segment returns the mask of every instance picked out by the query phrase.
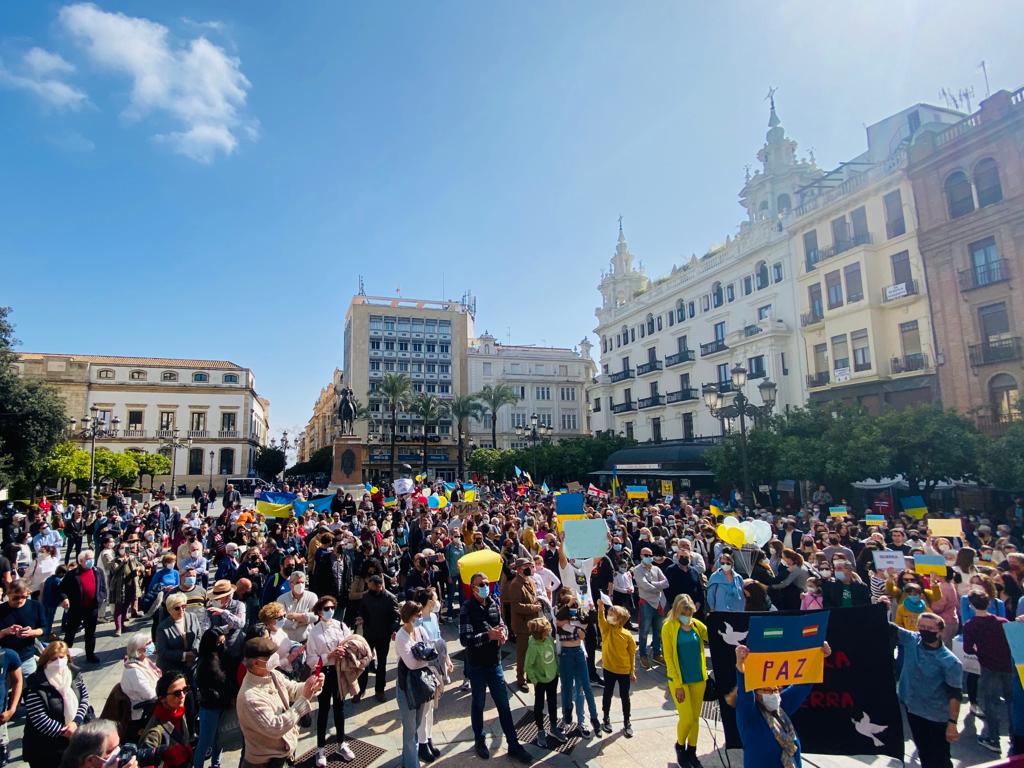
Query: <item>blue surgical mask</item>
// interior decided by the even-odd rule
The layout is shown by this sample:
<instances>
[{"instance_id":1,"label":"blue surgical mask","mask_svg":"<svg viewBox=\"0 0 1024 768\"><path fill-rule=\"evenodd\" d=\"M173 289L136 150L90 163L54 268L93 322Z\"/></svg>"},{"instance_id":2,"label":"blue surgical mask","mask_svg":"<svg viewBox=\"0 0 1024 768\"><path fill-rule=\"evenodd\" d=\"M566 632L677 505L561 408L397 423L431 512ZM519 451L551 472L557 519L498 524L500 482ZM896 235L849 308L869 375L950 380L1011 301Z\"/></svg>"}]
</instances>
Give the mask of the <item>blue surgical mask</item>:
<instances>
[{"instance_id":1,"label":"blue surgical mask","mask_svg":"<svg viewBox=\"0 0 1024 768\"><path fill-rule=\"evenodd\" d=\"M481 598L487 598L489 595L489 587L481 585L476 588L477 595Z\"/></svg>"},{"instance_id":2,"label":"blue surgical mask","mask_svg":"<svg viewBox=\"0 0 1024 768\"><path fill-rule=\"evenodd\" d=\"M612 548L616 551L621 551L623 547L624 546L620 543L615 543Z\"/></svg>"},{"instance_id":3,"label":"blue surgical mask","mask_svg":"<svg viewBox=\"0 0 1024 768\"><path fill-rule=\"evenodd\" d=\"M85 561L83 565L85 569L93 569L95 560L90 558Z\"/></svg>"},{"instance_id":4,"label":"blue surgical mask","mask_svg":"<svg viewBox=\"0 0 1024 768\"><path fill-rule=\"evenodd\" d=\"M155 653L156 648L154 643L150 642L145 648L145 655L148 657L152 657Z\"/></svg>"},{"instance_id":5,"label":"blue surgical mask","mask_svg":"<svg viewBox=\"0 0 1024 768\"><path fill-rule=\"evenodd\" d=\"M322 610L321 615L323 619L328 620L333 619L335 612L335 608L328 608Z\"/></svg>"},{"instance_id":6,"label":"blue surgical mask","mask_svg":"<svg viewBox=\"0 0 1024 768\"><path fill-rule=\"evenodd\" d=\"M653 557L651 556L645 556L641 559L645 565L651 565L653 562Z\"/></svg>"},{"instance_id":7,"label":"blue surgical mask","mask_svg":"<svg viewBox=\"0 0 1024 768\"><path fill-rule=\"evenodd\" d=\"M184 581L184 585L189 588L194 587L196 583L196 577L185 577Z\"/></svg>"}]
</instances>

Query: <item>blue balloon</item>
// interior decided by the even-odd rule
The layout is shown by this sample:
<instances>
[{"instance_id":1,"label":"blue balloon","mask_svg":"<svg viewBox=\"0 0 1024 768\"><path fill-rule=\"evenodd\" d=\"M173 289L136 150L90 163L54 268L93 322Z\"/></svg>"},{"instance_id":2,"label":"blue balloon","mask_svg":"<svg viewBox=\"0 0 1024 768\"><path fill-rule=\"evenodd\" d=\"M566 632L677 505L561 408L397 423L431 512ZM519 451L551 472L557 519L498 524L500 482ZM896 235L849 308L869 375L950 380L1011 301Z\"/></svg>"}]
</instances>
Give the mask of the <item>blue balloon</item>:
<instances>
[{"instance_id":1,"label":"blue balloon","mask_svg":"<svg viewBox=\"0 0 1024 768\"><path fill-rule=\"evenodd\" d=\"M431 508L438 508L440 503L439 498L435 495L431 495L428 499L428 506Z\"/></svg>"}]
</instances>

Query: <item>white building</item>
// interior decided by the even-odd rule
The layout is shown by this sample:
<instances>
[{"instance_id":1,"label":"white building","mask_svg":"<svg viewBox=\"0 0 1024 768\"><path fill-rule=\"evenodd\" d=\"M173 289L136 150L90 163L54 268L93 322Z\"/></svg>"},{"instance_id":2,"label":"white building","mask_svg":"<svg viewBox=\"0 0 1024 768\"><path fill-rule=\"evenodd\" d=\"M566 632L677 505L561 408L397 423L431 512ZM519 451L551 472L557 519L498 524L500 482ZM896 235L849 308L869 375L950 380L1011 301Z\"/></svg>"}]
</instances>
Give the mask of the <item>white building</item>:
<instances>
[{"instance_id":1,"label":"white building","mask_svg":"<svg viewBox=\"0 0 1024 768\"><path fill-rule=\"evenodd\" d=\"M739 198L748 215L735 237L672 269L671 273L652 282L641 269L637 269L621 228L609 271L603 274L599 287L603 303L596 309L600 350L600 374L588 393L594 431L614 430L642 442L717 436L730 427L714 418L702 399L703 386L713 384L726 394L731 388L729 370L740 363L749 371L746 393L756 405L761 403L755 387L766 377L777 383L777 410L805 403L805 374L795 288L795 274L786 227L799 189L819 173L813 162L796 158L796 143L786 137L772 104L765 145L757 155L763 167L747 179Z\"/></svg>"},{"instance_id":2,"label":"white building","mask_svg":"<svg viewBox=\"0 0 1024 768\"><path fill-rule=\"evenodd\" d=\"M518 403L501 408L498 414L497 447L502 449L527 447L530 441L516 436L515 427L528 427L533 414L538 415L538 423L552 427L550 439L555 440L589 433L586 388L596 373L591 354L592 345L585 338L576 349L502 344L486 331L481 337L471 340L467 353L469 392L477 393L486 385L509 384L515 391ZM469 420L469 435L480 447L492 447L491 420L489 414L481 421Z\"/></svg>"},{"instance_id":3,"label":"white building","mask_svg":"<svg viewBox=\"0 0 1024 768\"><path fill-rule=\"evenodd\" d=\"M114 418L121 420L112 436L99 439L97 444L115 451L163 452L170 457L174 454L174 484L206 487L212 476L247 476L259 447L267 445L269 402L256 393L253 371L227 361L110 356L25 353L19 356L16 366L22 376L43 379L54 385L65 400L68 416L80 422L96 408L96 418L112 427ZM175 452L163 444L175 434L186 444ZM171 477L157 477L155 483L171 483Z\"/></svg>"}]
</instances>

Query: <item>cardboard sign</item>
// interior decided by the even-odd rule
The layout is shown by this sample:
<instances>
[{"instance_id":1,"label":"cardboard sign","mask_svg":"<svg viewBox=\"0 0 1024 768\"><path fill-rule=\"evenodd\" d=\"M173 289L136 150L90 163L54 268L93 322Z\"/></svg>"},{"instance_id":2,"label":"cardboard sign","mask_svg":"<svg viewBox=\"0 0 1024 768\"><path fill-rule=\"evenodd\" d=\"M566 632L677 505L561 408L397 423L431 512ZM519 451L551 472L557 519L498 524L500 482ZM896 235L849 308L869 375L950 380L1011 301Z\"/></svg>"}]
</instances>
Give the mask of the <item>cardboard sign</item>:
<instances>
[{"instance_id":1,"label":"cardboard sign","mask_svg":"<svg viewBox=\"0 0 1024 768\"><path fill-rule=\"evenodd\" d=\"M569 482L566 486L566 491L570 493L578 493L583 490L581 485L577 482Z\"/></svg>"},{"instance_id":2,"label":"cardboard sign","mask_svg":"<svg viewBox=\"0 0 1024 768\"><path fill-rule=\"evenodd\" d=\"M876 571L885 572L890 568L900 571L904 569L905 565L905 556L901 551L877 550L872 553L874 561L874 567Z\"/></svg>"},{"instance_id":3,"label":"cardboard sign","mask_svg":"<svg viewBox=\"0 0 1024 768\"><path fill-rule=\"evenodd\" d=\"M928 519L928 524L929 532L932 536L936 537L963 538L962 521L958 518L952 519Z\"/></svg>"},{"instance_id":4,"label":"cardboard sign","mask_svg":"<svg viewBox=\"0 0 1024 768\"><path fill-rule=\"evenodd\" d=\"M924 574L932 574L944 577L946 573L947 565L944 557L940 555L914 555L914 569L915 573Z\"/></svg>"},{"instance_id":5,"label":"cardboard sign","mask_svg":"<svg viewBox=\"0 0 1024 768\"><path fill-rule=\"evenodd\" d=\"M555 509L556 515L560 518L566 515L582 515L584 511L584 497L582 493L568 493L566 494L560 494L555 497Z\"/></svg>"},{"instance_id":6,"label":"cardboard sign","mask_svg":"<svg viewBox=\"0 0 1024 768\"><path fill-rule=\"evenodd\" d=\"M568 559L582 560L593 557L599 557L608 551L608 538L609 528L603 519L574 519L562 521L562 528L565 534L564 545L565 554Z\"/></svg>"},{"instance_id":7,"label":"cardboard sign","mask_svg":"<svg viewBox=\"0 0 1024 768\"><path fill-rule=\"evenodd\" d=\"M1024 625L1020 622L1009 622L1002 625L1011 652L1011 656L1022 684L1024 686Z\"/></svg>"},{"instance_id":8,"label":"cardboard sign","mask_svg":"<svg viewBox=\"0 0 1024 768\"><path fill-rule=\"evenodd\" d=\"M673 492L673 485L672 481L668 480L662 480L660 484L661 488L661 492L662 496L667 497L672 496Z\"/></svg>"},{"instance_id":9,"label":"cardboard sign","mask_svg":"<svg viewBox=\"0 0 1024 768\"><path fill-rule=\"evenodd\" d=\"M835 518L845 518L848 514L846 506L829 506L829 513L830 517Z\"/></svg>"},{"instance_id":10,"label":"cardboard sign","mask_svg":"<svg viewBox=\"0 0 1024 768\"><path fill-rule=\"evenodd\" d=\"M750 651L745 664L745 691L752 691L760 688L781 687L797 684L822 683L824 674L824 655L822 647L826 639L829 613L823 611L798 615L760 615L751 617L746 640Z\"/></svg>"},{"instance_id":11,"label":"cardboard sign","mask_svg":"<svg viewBox=\"0 0 1024 768\"><path fill-rule=\"evenodd\" d=\"M885 516L880 514L866 514L864 520L865 524L869 526L874 526L887 527L887 521Z\"/></svg>"}]
</instances>

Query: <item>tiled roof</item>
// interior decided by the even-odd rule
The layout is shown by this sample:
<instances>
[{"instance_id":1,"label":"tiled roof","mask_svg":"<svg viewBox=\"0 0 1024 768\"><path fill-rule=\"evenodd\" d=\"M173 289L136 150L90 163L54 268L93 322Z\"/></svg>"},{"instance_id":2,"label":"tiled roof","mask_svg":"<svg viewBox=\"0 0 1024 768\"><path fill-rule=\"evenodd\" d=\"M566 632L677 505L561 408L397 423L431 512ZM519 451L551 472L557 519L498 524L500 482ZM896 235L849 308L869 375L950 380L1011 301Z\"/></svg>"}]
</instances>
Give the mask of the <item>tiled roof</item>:
<instances>
[{"instance_id":1,"label":"tiled roof","mask_svg":"<svg viewBox=\"0 0 1024 768\"><path fill-rule=\"evenodd\" d=\"M73 361L80 361L98 364L151 367L245 370L243 367L229 361L217 360L182 359L146 357L44 353L19 353L20 360L43 360L47 358L68 358Z\"/></svg>"}]
</instances>

